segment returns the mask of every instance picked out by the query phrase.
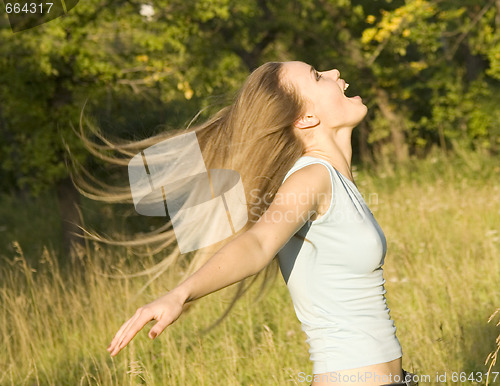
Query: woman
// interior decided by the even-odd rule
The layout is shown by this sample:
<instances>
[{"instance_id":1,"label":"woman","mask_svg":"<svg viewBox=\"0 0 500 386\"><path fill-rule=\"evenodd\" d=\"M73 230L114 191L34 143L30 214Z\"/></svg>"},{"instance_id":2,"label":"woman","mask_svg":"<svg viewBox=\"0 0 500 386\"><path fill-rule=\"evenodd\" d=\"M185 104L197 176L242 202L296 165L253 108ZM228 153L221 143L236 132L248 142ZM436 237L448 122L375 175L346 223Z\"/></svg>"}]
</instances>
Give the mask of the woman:
<instances>
[{"instance_id":1,"label":"woman","mask_svg":"<svg viewBox=\"0 0 500 386\"><path fill-rule=\"evenodd\" d=\"M158 321L148 334L153 339L180 316L187 303L258 273L277 260L291 294L296 312L308 337L314 376L312 385L367 385L398 384L405 373L401 366L402 351L385 301L381 266L386 252L385 236L356 188L351 171L351 131L366 115L367 109L359 96L349 98L343 93L348 86L337 70L321 72L302 62L266 63L251 74L234 103L222 110L207 123L196 129L201 148L210 167L223 167L224 159L231 158L231 167L241 173L246 192L257 185L257 202L250 200L249 226L221 248L193 274L173 289L153 302L142 307L118 330L107 350L115 357L150 320ZM266 195L274 198L270 204L261 204ZM255 183L257 173L266 178Z\"/></svg>"}]
</instances>

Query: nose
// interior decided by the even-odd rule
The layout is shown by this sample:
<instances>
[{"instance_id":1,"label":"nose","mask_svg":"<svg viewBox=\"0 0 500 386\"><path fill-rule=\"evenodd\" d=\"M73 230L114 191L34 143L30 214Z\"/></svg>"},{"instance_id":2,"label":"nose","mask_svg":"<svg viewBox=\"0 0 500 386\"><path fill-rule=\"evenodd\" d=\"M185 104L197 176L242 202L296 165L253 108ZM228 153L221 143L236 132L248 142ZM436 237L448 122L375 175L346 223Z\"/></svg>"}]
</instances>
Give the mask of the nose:
<instances>
[{"instance_id":1,"label":"nose","mask_svg":"<svg viewBox=\"0 0 500 386\"><path fill-rule=\"evenodd\" d=\"M339 70L335 69L333 69L327 72L333 76L335 80L338 80L340 78L340 74Z\"/></svg>"},{"instance_id":2,"label":"nose","mask_svg":"<svg viewBox=\"0 0 500 386\"><path fill-rule=\"evenodd\" d=\"M322 74L325 74L332 78L336 81L340 78L340 74L339 70L335 69L331 69L333 70L323 71Z\"/></svg>"}]
</instances>

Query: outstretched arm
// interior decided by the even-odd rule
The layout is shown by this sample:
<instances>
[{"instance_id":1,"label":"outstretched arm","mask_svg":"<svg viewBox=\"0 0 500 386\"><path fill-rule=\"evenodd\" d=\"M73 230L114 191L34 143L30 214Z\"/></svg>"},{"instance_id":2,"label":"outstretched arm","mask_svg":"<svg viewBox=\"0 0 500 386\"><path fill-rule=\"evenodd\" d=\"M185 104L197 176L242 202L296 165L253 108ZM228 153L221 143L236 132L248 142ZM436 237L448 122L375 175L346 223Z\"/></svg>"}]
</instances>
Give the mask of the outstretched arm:
<instances>
[{"instance_id":1,"label":"outstretched arm","mask_svg":"<svg viewBox=\"0 0 500 386\"><path fill-rule=\"evenodd\" d=\"M110 352L111 356L116 356L150 320L158 321L148 334L152 340L161 333L166 327L174 322L181 314L185 303L202 297L239 281L260 271L258 261L262 259L262 250L256 236L249 232L245 232L223 247L216 253L197 271L182 283L153 302L137 309L136 313L124 324L116 334L107 350Z\"/></svg>"},{"instance_id":2,"label":"outstretched arm","mask_svg":"<svg viewBox=\"0 0 500 386\"><path fill-rule=\"evenodd\" d=\"M176 321L182 312L184 304L226 287L257 273L267 266L282 247L304 224L317 209L320 195L327 191L330 182L329 171L323 166L315 164L305 167L292 174L279 189L275 199L268 209L253 227L224 246L207 261L201 268L179 285L158 299L140 308L118 331L107 349L112 356L116 356L150 320L158 320L149 333L150 338L154 339L169 325Z\"/></svg>"}]
</instances>

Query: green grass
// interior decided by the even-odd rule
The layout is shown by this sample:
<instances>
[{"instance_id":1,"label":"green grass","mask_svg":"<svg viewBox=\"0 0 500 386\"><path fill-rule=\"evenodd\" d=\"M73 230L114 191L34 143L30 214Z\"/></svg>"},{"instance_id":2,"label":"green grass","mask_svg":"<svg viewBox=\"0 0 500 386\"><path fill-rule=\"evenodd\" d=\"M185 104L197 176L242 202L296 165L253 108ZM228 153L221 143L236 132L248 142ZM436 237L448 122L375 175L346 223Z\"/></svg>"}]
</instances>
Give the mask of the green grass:
<instances>
[{"instance_id":1,"label":"green grass","mask_svg":"<svg viewBox=\"0 0 500 386\"><path fill-rule=\"evenodd\" d=\"M151 341L146 335L153 323L148 324L117 357L111 358L106 349L117 329L141 306L157 298L175 283L174 273L164 275L134 300L134 295L149 278L141 277L126 280L106 277L98 273L132 272L153 264L159 257L139 258L124 250L113 250L92 246L79 255L86 265L85 279L67 264L59 264L50 247L41 253L36 271L27 263L20 248L13 243L14 255L3 259L0 277L0 385L305 385L311 383L299 382L299 373L312 374L307 345L283 279L279 277L266 297L255 303L256 286L238 303L233 311L217 328L202 336L198 333L219 317L230 299L230 287L201 299L155 340ZM403 350L403 368L420 375L430 375L433 382L420 385L435 384L436 373L448 375L446 384L453 385L452 372L486 372L485 359L495 349L499 328L487 319L499 305L500 249L500 162L474 153L446 159L436 152L426 160L411 160L401 167L384 166L377 171L357 170L356 183L387 237L388 249L384 266L388 303ZM491 371L500 371L499 363ZM467 385L484 383L462 382Z\"/></svg>"}]
</instances>

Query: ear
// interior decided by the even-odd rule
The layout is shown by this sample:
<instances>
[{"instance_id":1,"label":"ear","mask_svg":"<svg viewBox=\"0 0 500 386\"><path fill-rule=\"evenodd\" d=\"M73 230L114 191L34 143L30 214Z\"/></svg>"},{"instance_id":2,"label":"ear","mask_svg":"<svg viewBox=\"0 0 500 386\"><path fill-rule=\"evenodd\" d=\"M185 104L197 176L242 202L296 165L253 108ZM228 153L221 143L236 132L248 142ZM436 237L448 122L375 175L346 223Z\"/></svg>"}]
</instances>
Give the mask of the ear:
<instances>
[{"instance_id":1,"label":"ear","mask_svg":"<svg viewBox=\"0 0 500 386\"><path fill-rule=\"evenodd\" d=\"M300 129L312 128L313 127L317 126L320 122L319 118L314 115L307 114L295 121L294 126Z\"/></svg>"}]
</instances>

